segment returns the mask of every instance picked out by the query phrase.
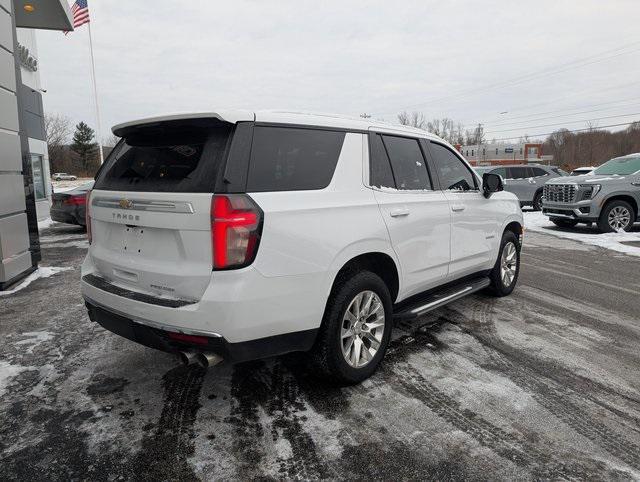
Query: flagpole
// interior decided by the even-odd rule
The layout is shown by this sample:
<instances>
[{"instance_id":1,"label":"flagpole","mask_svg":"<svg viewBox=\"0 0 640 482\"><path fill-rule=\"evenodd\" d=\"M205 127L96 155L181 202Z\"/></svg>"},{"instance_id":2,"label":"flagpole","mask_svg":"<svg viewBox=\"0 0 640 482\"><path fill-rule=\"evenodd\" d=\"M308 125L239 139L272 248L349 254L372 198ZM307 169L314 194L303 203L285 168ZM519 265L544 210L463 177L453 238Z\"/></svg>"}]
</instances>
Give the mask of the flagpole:
<instances>
[{"instance_id":1,"label":"flagpole","mask_svg":"<svg viewBox=\"0 0 640 482\"><path fill-rule=\"evenodd\" d=\"M101 130L100 113L99 108L97 87L96 83L95 66L93 50L91 28L91 22L87 23L88 28L90 49L91 63L91 73L94 97L95 101L96 113L97 141L99 148L100 162L102 165L104 161L101 134Z\"/></svg>"}]
</instances>

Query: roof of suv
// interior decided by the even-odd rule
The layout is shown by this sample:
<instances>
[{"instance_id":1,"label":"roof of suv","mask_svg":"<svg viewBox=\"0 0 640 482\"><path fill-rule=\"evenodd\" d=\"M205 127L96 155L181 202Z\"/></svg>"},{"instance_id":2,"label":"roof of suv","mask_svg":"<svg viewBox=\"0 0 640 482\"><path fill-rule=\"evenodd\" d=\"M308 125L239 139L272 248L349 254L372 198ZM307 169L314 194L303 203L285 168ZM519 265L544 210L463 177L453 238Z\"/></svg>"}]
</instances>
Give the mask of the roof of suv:
<instances>
[{"instance_id":1,"label":"roof of suv","mask_svg":"<svg viewBox=\"0 0 640 482\"><path fill-rule=\"evenodd\" d=\"M329 127L349 130L362 131L371 130L394 133L403 133L436 140L444 142L441 138L424 130L370 119L356 118L334 114L327 114L279 111L258 111L254 112L243 110L220 110L215 112L201 112L168 114L144 118L115 125L112 130L115 135L121 136L128 128L158 122L196 118L200 119L211 118L232 123L245 121Z\"/></svg>"}]
</instances>

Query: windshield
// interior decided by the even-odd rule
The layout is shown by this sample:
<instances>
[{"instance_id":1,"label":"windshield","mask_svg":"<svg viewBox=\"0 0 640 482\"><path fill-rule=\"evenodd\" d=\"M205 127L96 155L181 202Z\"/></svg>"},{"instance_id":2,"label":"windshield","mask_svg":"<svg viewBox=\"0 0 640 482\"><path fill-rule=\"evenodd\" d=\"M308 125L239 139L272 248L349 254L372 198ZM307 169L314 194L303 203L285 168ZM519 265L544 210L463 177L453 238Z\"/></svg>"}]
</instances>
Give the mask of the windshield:
<instances>
[{"instance_id":1,"label":"windshield","mask_svg":"<svg viewBox=\"0 0 640 482\"><path fill-rule=\"evenodd\" d=\"M635 157L627 157L612 159L596 169L593 174L600 175L629 175L640 171L640 156Z\"/></svg>"}]
</instances>

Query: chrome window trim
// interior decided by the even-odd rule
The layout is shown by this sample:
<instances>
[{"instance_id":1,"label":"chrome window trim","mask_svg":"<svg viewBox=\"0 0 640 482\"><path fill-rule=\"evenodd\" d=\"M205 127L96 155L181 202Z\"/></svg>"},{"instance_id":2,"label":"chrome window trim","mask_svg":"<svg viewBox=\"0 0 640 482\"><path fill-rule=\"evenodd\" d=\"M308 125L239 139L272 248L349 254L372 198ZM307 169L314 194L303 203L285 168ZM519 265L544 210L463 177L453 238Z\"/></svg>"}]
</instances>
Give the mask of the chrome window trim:
<instances>
[{"instance_id":1,"label":"chrome window trim","mask_svg":"<svg viewBox=\"0 0 640 482\"><path fill-rule=\"evenodd\" d=\"M102 207L112 209L116 209L138 211L192 214L195 212L193 206L190 202L180 201L143 200L139 199L113 198L106 198L96 197L92 199L91 205L97 207Z\"/></svg>"}]
</instances>

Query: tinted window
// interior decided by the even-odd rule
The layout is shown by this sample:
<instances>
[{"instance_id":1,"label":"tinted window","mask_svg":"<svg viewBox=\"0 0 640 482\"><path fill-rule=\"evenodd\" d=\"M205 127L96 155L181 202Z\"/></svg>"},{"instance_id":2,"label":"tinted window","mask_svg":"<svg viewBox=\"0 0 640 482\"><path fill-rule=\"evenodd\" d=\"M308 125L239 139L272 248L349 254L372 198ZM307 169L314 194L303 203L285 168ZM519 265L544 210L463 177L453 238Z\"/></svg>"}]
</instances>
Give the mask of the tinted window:
<instances>
[{"instance_id":1,"label":"tinted window","mask_svg":"<svg viewBox=\"0 0 640 482\"><path fill-rule=\"evenodd\" d=\"M391 136L382 136L390 160L397 189L404 190L423 190L432 188L425 162L419 145L418 140Z\"/></svg>"},{"instance_id":2,"label":"tinted window","mask_svg":"<svg viewBox=\"0 0 640 482\"><path fill-rule=\"evenodd\" d=\"M444 146L436 143L431 142L430 145L433 157L434 165L439 177L442 189L461 190L465 191L467 190L476 189L476 182L475 178L467 166L450 150Z\"/></svg>"},{"instance_id":3,"label":"tinted window","mask_svg":"<svg viewBox=\"0 0 640 482\"><path fill-rule=\"evenodd\" d=\"M370 135L370 185L378 187L390 187L395 188L396 185L394 180L393 175L387 154L380 135Z\"/></svg>"},{"instance_id":4,"label":"tinted window","mask_svg":"<svg viewBox=\"0 0 640 482\"><path fill-rule=\"evenodd\" d=\"M118 144L100 170L95 183L95 189L127 191L175 192L214 192L215 178L224 157L231 130L231 126L217 123L218 127L213 127L205 121L192 121L170 122L158 125L141 127L133 130Z\"/></svg>"},{"instance_id":5,"label":"tinted window","mask_svg":"<svg viewBox=\"0 0 640 482\"><path fill-rule=\"evenodd\" d=\"M498 168L491 171L489 171L493 174L496 174L501 176L504 178L506 178L506 168Z\"/></svg>"},{"instance_id":6,"label":"tinted window","mask_svg":"<svg viewBox=\"0 0 640 482\"><path fill-rule=\"evenodd\" d=\"M512 167L507 169L508 179L524 179L532 176L532 172L531 174L530 168L524 167Z\"/></svg>"},{"instance_id":7,"label":"tinted window","mask_svg":"<svg viewBox=\"0 0 640 482\"><path fill-rule=\"evenodd\" d=\"M340 154L345 136L344 132L309 129L259 126L254 129L254 135L248 177L247 192L307 190L323 189L330 183Z\"/></svg>"},{"instance_id":8,"label":"tinted window","mask_svg":"<svg viewBox=\"0 0 640 482\"><path fill-rule=\"evenodd\" d=\"M549 174L543 169L538 167L532 167L533 175L535 177L545 176Z\"/></svg>"}]
</instances>

